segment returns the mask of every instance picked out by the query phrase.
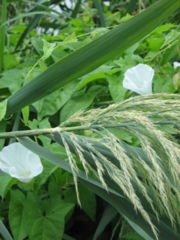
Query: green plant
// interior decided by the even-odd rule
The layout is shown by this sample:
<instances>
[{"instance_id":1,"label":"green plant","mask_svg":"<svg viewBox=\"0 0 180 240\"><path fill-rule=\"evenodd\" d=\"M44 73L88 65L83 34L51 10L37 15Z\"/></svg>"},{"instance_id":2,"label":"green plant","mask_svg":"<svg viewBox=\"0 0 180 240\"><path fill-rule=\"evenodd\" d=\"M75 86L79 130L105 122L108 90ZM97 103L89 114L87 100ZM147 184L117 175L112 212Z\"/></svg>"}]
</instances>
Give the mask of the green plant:
<instances>
[{"instance_id":1,"label":"green plant","mask_svg":"<svg viewBox=\"0 0 180 240\"><path fill-rule=\"evenodd\" d=\"M5 44L6 32L6 28L4 25L1 29L0 27L0 57L1 55L0 60L0 73L3 69L4 61L4 48ZM1 15L1 24L5 23L7 19L7 2L6 0L2 0Z\"/></svg>"},{"instance_id":2,"label":"green plant","mask_svg":"<svg viewBox=\"0 0 180 240\"><path fill-rule=\"evenodd\" d=\"M136 16L132 19L107 33L103 36L97 39L64 58L52 66L48 69L41 75L37 77L13 95L8 99L8 103L7 114L11 114L18 110L24 106L33 102L41 98L63 86L69 82L72 81L93 70L102 64L115 57L121 53L124 49L129 47L150 32L162 22L164 18L171 14L173 11L179 7L179 2L174 0L173 4L167 0L163 0L158 2L147 10ZM146 21L146 25L142 24Z\"/></svg>"},{"instance_id":3,"label":"green plant","mask_svg":"<svg viewBox=\"0 0 180 240\"><path fill-rule=\"evenodd\" d=\"M179 90L172 80L173 76L178 74L178 69L173 69L172 64L178 57L178 26L167 23L156 27L180 5L178 1L171 3L166 0L161 0L135 17L128 15L121 19L116 12L109 12L108 8L103 7L107 25L114 29L102 28L91 29L97 26L93 19L94 11L87 7L90 2L80 1L70 10L63 1L59 4L68 23L64 24L55 17L48 8L50 1L39 3L32 1L33 5L32 11L16 17L11 13L13 18L8 21L14 24L8 29L9 36L8 47L5 52L4 70L0 76L0 132L0 148L16 141L21 142L24 146L40 156L44 167L44 172L26 185L0 171L0 215L4 224L0 223L0 233L6 240L11 239L10 233L15 240L84 239L133 239L160 240L179 239L178 226L179 217L178 212L179 198L178 192L179 178L178 174L179 164L179 154L178 137L180 113L179 96L172 93L178 93ZM129 97L135 94L123 89L122 82L124 72L138 63L150 64L156 72L154 80L153 95ZM37 13L43 31L39 37L35 31L35 25L27 29L24 23L28 20L24 16L32 16ZM47 32L49 26L61 30L59 35L54 36ZM20 1L12 4L21 7L25 5L29 10L29 2ZM73 232L73 228L78 223L81 228L79 234ZM115 29L111 24L126 21ZM17 53L12 53L18 42ZM13 21L20 21L21 26ZM8 24L4 22L1 28ZM131 12L129 7L126 12Z\"/></svg>"}]
</instances>

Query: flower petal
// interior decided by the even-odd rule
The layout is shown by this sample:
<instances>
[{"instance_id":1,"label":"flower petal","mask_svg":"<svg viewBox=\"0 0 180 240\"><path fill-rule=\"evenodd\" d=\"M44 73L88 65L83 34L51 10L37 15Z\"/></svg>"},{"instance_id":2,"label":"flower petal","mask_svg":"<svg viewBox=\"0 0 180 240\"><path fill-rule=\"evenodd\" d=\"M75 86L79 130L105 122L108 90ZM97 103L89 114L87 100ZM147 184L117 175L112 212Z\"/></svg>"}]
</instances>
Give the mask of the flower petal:
<instances>
[{"instance_id":1,"label":"flower petal","mask_svg":"<svg viewBox=\"0 0 180 240\"><path fill-rule=\"evenodd\" d=\"M153 93L152 92L152 81L154 74L154 70L149 66L145 64L139 64L129 69L125 72L125 75L123 81L123 87L130 90L138 93L142 95L149 94Z\"/></svg>"},{"instance_id":2,"label":"flower petal","mask_svg":"<svg viewBox=\"0 0 180 240\"><path fill-rule=\"evenodd\" d=\"M34 177L38 175L43 171L43 167L41 162L39 156L23 146L22 144L18 143L13 143L3 148L3 149L0 153L0 169L13 177L18 179L23 182L27 182L31 180Z\"/></svg>"},{"instance_id":3,"label":"flower petal","mask_svg":"<svg viewBox=\"0 0 180 240\"><path fill-rule=\"evenodd\" d=\"M173 62L173 66L175 70L177 68L180 67L180 62Z\"/></svg>"}]
</instances>

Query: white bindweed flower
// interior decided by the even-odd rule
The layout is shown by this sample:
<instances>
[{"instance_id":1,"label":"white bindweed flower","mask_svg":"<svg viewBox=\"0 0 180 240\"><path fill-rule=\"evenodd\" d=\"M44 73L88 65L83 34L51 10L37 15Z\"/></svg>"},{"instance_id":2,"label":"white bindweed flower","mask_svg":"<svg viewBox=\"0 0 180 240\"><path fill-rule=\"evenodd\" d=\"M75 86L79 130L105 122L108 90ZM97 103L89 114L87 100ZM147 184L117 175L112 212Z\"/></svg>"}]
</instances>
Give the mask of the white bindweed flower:
<instances>
[{"instance_id":1,"label":"white bindweed flower","mask_svg":"<svg viewBox=\"0 0 180 240\"><path fill-rule=\"evenodd\" d=\"M0 153L0 170L1 170L7 173L12 177L18 179L23 182L28 182L33 178L38 175L43 171L43 167L41 162L39 156L34 153L28 149L24 147L21 143L16 142L9 145L3 148L3 149Z\"/></svg>"},{"instance_id":2,"label":"white bindweed flower","mask_svg":"<svg viewBox=\"0 0 180 240\"><path fill-rule=\"evenodd\" d=\"M173 66L175 70L177 68L180 67L180 62L173 62Z\"/></svg>"},{"instance_id":3,"label":"white bindweed flower","mask_svg":"<svg viewBox=\"0 0 180 240\"><path fill-rule=\"evenodd\" d=\"M149 66L145 64L139 64L129 69L125 72L125 73L123 81L123 87L130 90L138 93L141 95L151 94L152 92L152 81L154 74L154 70Z\"/></svg>"}]
</instances>

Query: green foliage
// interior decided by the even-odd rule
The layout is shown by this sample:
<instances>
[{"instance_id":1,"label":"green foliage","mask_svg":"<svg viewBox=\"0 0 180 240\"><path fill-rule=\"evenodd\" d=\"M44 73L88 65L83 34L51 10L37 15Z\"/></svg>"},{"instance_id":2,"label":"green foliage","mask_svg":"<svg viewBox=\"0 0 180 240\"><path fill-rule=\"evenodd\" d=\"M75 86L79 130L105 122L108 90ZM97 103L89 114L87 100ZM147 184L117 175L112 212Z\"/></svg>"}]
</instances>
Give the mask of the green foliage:
<instances>
[{"instance_id":1,"label":"green foliage","mask_svg":"<svg viewBox=\"0 0 180 240\"><path fill-rule=\"evenodd\" d=\"M8 100L3 100L5 101L0 102L0 121L3 119L6 113L7 101Z\"/></svg>"},{"instance_id":2,"label":"green foliage","mask_svg":"<svg viewBox=\"0 0 180 240\"><path fill-rule=\"evenodd\" d=\"M68 6L65 1L18 1L10 0L6 9L0 5L2 14L0 32L0 132L17 131L17 133L28 130L36 131L50 129L48 133L32 136L32 140L14 135L16 139L40 156L44 167L43 173L26 185L0 171L0 234L4 240L96 240L143 240L155 240L158 233L159 240L179 240L178 223L178 173L177 145L179 141L179 99L177 95L180 91L179 68L173 69L173 62L179 61L180 56L179 45L180 41L177 21L179 1L163 0L159 1L109 1L109 6L105 6L105 1L76 1L76 5ZM134 97L135 94L123 88L122 83L125 71L139 63L144 63L153 67L155 71L153 82L153 95L146 98ZM0 139L0 150L14 140ZM123 125L116 127L106 125L118 123ZM9 21L4 18L7 10ZM161 24L171 14L170 19ZM62 12L51 8L55 6ZM60 132L55 128L60 125Z\"/></svg>"},{"instance_id":3,"label":"green foliage","mask_svg":"<svg viewBox=\"0 0 180 240\"><path fill-rule=\"evenodd\" d=\"M133 232L132 232L125 234L122 238L122 239L133 240L142 240L144 239L137 234Z\"/></svg>"},{"instance_id":4,"label":"green foliage","mask_svg":"<svg viewBox=\"0 0 180 240\"><path fill-rule=\"evenodd\" d=\"M37 100L42 97L43 97L61 87L67 83L72 81L93 70L104 63L113 58L117 57L122 51L130 46L135 43L159 25L162 21L179 7L179 2L174 0L173 4L166 0L163 1L157 2L156 6L152 7L131 19L129 21L110 31L103 36L95 40L64 58L49 68L43 73L36 78L13 95L8 99L8 105L7 114L11 114L18 110L24 106ZM146 25L143 25L143 22L146 22Z\"/></svg>"},{"instance_id":5,"label":"green foliage","mask_svg":"<svg viewBox=\"0 0 180 240\"><path fill-rule=\"evenodd\" d=\"M35 240L36 239L61 239L64 231L65 216L73 209L74 204L64 202L57 196L53 196L53 198L41 200L38 196L30 192L26 197L21 191L15 190L17 191L11 191L11 199L9 207L9 221L12 232L15 239L20 240L24 239L25 237L29 236L29 239Z\"/></svg>"},{"instance_id":6,"label":"green foliage","mask_svg":"<svg viewBox=\"0 0 180 240\"><path fill-rule=\"evenodd\" d=\"M6 34L6 28L4 25L1 29L0 27L0 57L1 55L0 60L0 71L1 73L4 68L4 60L5 62L4 55L5 42ZM1 21L0 19L1 24L5 23L7 19L7 2L6 0L2 0L2 4L0 14L1 12Z\"/></svg>"}]
</instances>

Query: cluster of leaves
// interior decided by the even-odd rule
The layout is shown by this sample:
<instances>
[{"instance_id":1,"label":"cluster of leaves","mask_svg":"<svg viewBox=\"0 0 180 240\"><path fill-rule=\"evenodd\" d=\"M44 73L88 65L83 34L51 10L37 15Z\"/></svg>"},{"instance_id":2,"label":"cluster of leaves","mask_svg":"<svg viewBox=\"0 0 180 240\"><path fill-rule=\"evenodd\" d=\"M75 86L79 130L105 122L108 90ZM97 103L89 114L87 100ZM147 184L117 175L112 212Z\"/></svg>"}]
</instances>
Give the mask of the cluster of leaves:
<instances>
[{"instance_id":1,"label":"cluster of leaves","mask_svg":"<svg viewBox=\"0 0 180 240\"><path fill-rule=\"evenodd\" d=\"M23 184L6 175L0 176L0 216L4 223L9 229L15 240L29 239L34 240L46 240L101 239L108 239L141 240L139 233L146 239L150 239L141 230L136 233L130 227L108 203L96 196L96 190L89 190L80 183L78 187L81 209L78 202L72 174L60 168L42 158L44 169L43 173L28 184ZM134 3L138 1L125 1L121 4L114 0L109 6L104 6L104 13L98 7L97 1L77 1L77 8L79 3L84 4L77 12L72 10L61 0L58 4L62 11L57 17L49 7L57 6L56 1L47 1L37 4L32 0L33 8L25 1L10 1L9 8L9 17L20 16L9 25L7 31L6 47L4 51L4 57L3 70L0 75L0 100L4 101L0 105L1 116L5 115L6 107L6 99L48 68L71 53L91 42L110 30L120 23L132 18L143 6ZM155 70L156 74L154 78L153 93L180 93L180 81L178 73L173 67L173 62L178 60L180 56L179 41L179 27L174 23L165 23L157 28L143 39L124 51L120 57L110 61L87 74L67 84L29 106L25 107L10 118L4 118L0 123L0 132L5 131L47 128L58 126L69 119L75 113L100 106L105 107L112 103L118 103L134 95L122 87L123 73L129 68L139 63L145 63L151 65ZM44 136L36 136L35 141L67 162L68 158L66 150L53 140ZM118 139L137 147L141 144L137 138L124 129L119 129L115 134ZM22 12L18 13L16 9L24 9L29 9L30 13L43 11L48 15L37 15L25 19L21 17ZM172 124L161 128L169 134L177 134L176 130ZM91 130L81 130L80 135L87 137L95 135ZM12 142L12 140L0 140L0 148ZM82 165L78 157L74 156L78 166L82 170ZM37 28L32 29L32 23ZM151 1L146 1L147 6Z\"/></svg>"}]
</instances>

